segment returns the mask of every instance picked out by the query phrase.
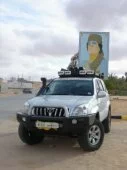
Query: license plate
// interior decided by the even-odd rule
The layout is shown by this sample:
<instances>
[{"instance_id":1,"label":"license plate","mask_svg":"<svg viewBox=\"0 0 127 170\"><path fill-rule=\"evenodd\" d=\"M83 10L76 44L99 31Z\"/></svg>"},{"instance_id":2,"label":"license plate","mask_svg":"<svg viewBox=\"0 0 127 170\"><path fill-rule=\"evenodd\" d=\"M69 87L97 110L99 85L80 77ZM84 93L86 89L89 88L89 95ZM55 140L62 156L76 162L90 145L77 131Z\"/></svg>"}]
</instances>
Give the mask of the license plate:
<instances>
[{"instance_id":1,"label":"license plate","mask_svg":"<svg viewBox=\"0 0 127 170\"><path fill-rule=\"evenodd\" d=\"M36 127L39 129L43 129L47 130L52 129L58 129L59 128L59 124L55 122L48 122L36 121Z\"/></svg>"}]
</instances>

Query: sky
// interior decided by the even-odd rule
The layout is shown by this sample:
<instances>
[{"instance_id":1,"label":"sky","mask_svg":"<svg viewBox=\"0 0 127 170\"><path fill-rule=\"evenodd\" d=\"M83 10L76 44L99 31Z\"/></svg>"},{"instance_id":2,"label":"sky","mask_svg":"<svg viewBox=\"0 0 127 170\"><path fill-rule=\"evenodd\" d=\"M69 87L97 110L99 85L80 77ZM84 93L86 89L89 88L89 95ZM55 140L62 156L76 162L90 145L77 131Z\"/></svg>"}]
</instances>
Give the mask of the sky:
<instances>
[{"instance_id":1,"label":"sky","mask_svg":"<svg viewBox=\"0 0 127 170\"><path fill-rule=\"evenodd\" d=\"M57 76L57 72L62 68L67 68L70 61L71 56L77 52L79 47L79 31L95 31L110 32L110 50L109 73L115 74L119 76L123 75L127 70L127 9L126 11L127 4L127 0L107 0L105 1L99 0L37 0L0 0L0 77L7 79L10 77L23 77L29 79L38 81L42 77L53 78Z\"/></svg>"}]
</instances>

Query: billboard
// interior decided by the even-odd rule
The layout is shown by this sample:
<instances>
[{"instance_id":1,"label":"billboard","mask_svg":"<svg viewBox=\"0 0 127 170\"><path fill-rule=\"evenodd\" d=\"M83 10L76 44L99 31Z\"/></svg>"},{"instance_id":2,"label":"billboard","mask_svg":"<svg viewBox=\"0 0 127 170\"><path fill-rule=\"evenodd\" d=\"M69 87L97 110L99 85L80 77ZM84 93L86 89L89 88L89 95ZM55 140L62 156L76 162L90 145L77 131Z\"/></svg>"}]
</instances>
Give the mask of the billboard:
<instances>
[{"instance_id":1,"label":"billboard","mask_svg":"<svg viewBox=\"0 0 127 170\"><path fill-rule=\"evenodd\" d=\"M79 41L79 48L78 65L80 67L82 67L87 70L93 70L98 73L104 73L105 77L109 76L108 75L108 70L109 52L109 32L80 32Z\"/></svg>"}]
</instances>

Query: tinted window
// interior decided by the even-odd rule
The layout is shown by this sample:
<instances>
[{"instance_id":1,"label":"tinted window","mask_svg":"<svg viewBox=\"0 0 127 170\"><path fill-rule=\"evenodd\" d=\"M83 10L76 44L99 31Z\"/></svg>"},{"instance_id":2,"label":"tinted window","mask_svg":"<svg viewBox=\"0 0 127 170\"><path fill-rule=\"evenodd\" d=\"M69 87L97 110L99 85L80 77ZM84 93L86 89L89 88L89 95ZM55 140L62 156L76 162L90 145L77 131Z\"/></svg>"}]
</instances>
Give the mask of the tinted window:
<instances>
[{"instance_id":1,"label":"tinted window","mask_svg":"<svg viewBox=\"0 0 127 170\"><path fill-rule=\"evenodd\" d=\"M93 95L93 81L91 80L54 80L44 91L42 94L47 95L80 95L89 96Z\"/></svg>"}]
</instances>

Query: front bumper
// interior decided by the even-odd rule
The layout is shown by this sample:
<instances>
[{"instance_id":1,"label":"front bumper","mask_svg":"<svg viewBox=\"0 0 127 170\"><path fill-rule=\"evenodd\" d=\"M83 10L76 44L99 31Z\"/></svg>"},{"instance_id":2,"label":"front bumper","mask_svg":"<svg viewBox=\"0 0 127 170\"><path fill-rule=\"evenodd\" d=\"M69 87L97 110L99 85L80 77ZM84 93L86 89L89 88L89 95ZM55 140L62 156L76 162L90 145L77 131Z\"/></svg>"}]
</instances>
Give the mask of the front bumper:
<instances>
[{"instance_id":1,"label":"front bumper","mask_svg":"<svg viewBox=\"0 0 127 170\"><path fill-rule=\"evenodd\" d=\"M20 113L17 113L17 118L18 122L24 124L25 127L30 130L37 130L47 134L71 134L75 135L83 133L85 127L86 128L88 126L93 124L95 119L95 115L91 115L83 117L60 117L46 117L36 116L28 115ZM40 131L37 127L36 129L36 121L49 122L54 122L59 123L60 127L56 130L52 129L47 130L41 129ZM78 123L73 123L73 120L76 120L77 122Z\"/></svg>"}]
</instances>

